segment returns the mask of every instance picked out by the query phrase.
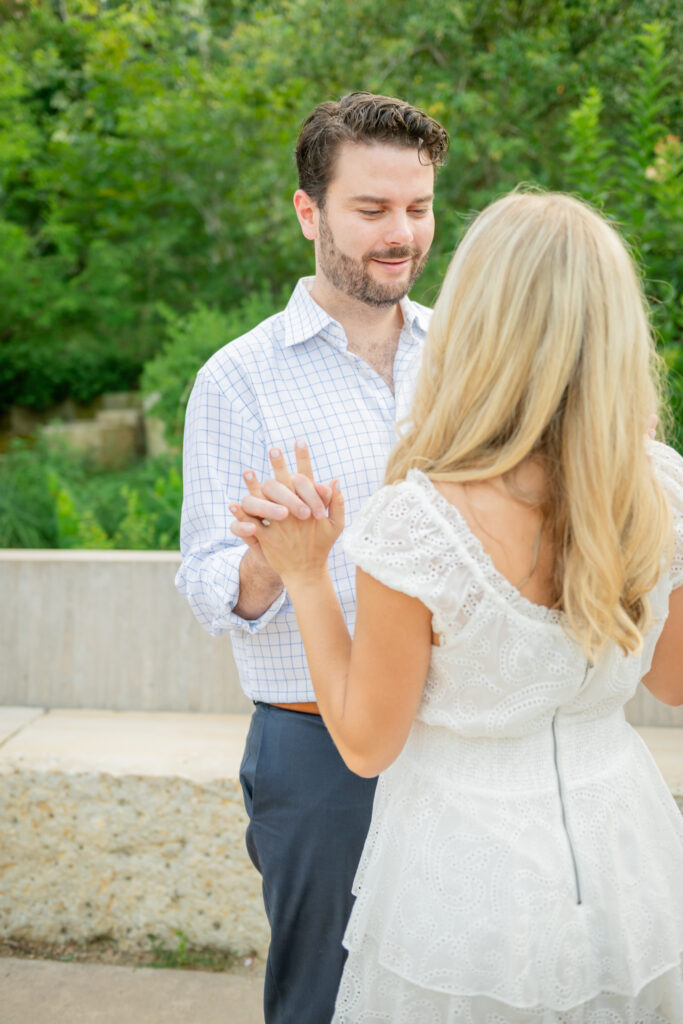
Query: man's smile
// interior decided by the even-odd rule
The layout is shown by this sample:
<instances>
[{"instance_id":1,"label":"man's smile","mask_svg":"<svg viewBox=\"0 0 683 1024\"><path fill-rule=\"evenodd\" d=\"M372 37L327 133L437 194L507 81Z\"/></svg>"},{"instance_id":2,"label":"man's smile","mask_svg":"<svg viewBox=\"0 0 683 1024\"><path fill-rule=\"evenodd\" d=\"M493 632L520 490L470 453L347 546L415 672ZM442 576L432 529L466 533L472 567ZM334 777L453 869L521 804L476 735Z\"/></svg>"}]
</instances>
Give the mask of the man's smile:
<instances>
[{"instance_id":1,"label":"man's smile","mask_svg":"<svg viewBox=\"0 0 683 1024\"><path fill-rule=\"evenodd\" d=\"M410 266L414 257L405 258L398 260L393 260L379 259L373 256L372 262L376 263L391 272L398 272Z\"/></svg>"}]
</instances>

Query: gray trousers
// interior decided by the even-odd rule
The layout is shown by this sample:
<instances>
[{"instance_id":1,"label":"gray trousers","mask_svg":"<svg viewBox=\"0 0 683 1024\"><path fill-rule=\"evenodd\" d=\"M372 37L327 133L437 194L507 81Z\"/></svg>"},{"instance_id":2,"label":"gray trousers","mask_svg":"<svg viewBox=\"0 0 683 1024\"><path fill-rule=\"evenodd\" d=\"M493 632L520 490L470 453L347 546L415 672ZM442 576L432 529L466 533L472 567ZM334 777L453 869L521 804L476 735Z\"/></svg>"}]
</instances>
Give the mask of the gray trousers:
<instances>
[{"instance_id":1,"label":"gray trousers","mask_svg":"<svg viewBox=\"0 0 683 1024\"><path fill-rule=\"evenodd\" d=\"M240 776L249 822L246 839L249 855L262 876L263 899L271 930L264 994L265 1024L329 1024L346 954L341 942L353 901L351 887L369 825L376 780L361 779L346 768L319 716L286 710L259 703L254 710L242 763Z\"/></svg>"}]
</instances>

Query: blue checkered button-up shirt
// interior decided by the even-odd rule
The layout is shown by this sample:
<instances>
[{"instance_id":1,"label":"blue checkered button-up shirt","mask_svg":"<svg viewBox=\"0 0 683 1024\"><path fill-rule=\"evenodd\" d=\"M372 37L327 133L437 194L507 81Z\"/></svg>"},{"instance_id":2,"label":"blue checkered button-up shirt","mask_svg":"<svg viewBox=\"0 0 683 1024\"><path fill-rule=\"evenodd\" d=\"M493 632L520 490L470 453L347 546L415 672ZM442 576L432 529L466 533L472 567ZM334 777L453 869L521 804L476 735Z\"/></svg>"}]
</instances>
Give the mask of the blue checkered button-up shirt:
<instances>
[{"instance_id":1,"label":"blue checkered button-up shirt","mask_svg":"<svg viewBox=\"0 0 683 1024\"><path fill-rule=\"evenodd\" d=\"M239 591L239 564L248 548L228 530L233 519L228 505L246 494L241 471L252 467L261 481L272 475L267 451L277 444L294 467L294 440L304 438L310 448L315 478L324 482L339 476L345 501L346 522L350 523L364 501L382 485L386 461L396 439L395 422L407 416L431 311L405 298L401 304L404 322L394 363L395 396L377 373L360 357L348 351L344 330L309 295L312 279L300 280L285 310L219 350L199 372L187 408L184 445L184 495L181 530L182 564L176 578L177 588L186 596L199 622L214 636L231 630L234 655L243 689L249 698L271 702L311 701L315 699L292 605L284 591L258 620L246 621L233 613ZM330 554L330 574L351 632L355 613L355 567L344 553L340 538Z\"/></svg>"}]
</instances>

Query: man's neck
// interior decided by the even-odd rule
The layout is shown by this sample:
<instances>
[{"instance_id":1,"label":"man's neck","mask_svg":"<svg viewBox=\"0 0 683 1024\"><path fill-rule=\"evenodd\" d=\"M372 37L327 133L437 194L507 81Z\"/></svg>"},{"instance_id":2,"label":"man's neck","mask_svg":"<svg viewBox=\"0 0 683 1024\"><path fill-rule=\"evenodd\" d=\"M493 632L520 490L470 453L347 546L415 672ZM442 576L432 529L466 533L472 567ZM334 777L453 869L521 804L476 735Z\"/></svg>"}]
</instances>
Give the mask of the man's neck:
<instances>
[{"instance_id":1,"label":"man's neck","mask_svg":"<svg viewBox=\"0 0 683 1024\"><path fill-rule=\"evenodd\" d=\"M333 288L321 276L316 276L310 291L311 296L316 303L339 323L344 330L350 350L366 358L366 352L379 349L392 349L392 355L395 350L400 332L404 323L403 313L398 302L391 306L374 306L344 294Z\"/></svg>"}]
</instances>

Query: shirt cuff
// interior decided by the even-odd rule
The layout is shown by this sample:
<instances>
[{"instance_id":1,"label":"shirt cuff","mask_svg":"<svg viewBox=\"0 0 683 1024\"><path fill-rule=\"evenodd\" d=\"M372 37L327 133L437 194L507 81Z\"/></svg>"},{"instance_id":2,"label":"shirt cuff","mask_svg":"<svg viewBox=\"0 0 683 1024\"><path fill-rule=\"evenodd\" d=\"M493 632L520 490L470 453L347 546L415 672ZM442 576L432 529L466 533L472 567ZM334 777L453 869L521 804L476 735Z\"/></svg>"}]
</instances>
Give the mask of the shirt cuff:
<instances>
[{"instance_id":1,"label":"shirt cuff","mask_svg":"<svg viewBox=\"0 0 683 1024\"><path fill-rule=\"evenodd\" d=\"M257 633L267 625L277 614L285 602L287 595L284 589L268 608L258 618L250 620L243 619L232 611L228 612L227 616L221 618L220 622L216 619L213 624L214 628L218 627L221 632L228 630L233 631L237 630L252 635Z\"/></svg>"}]
</instances>

